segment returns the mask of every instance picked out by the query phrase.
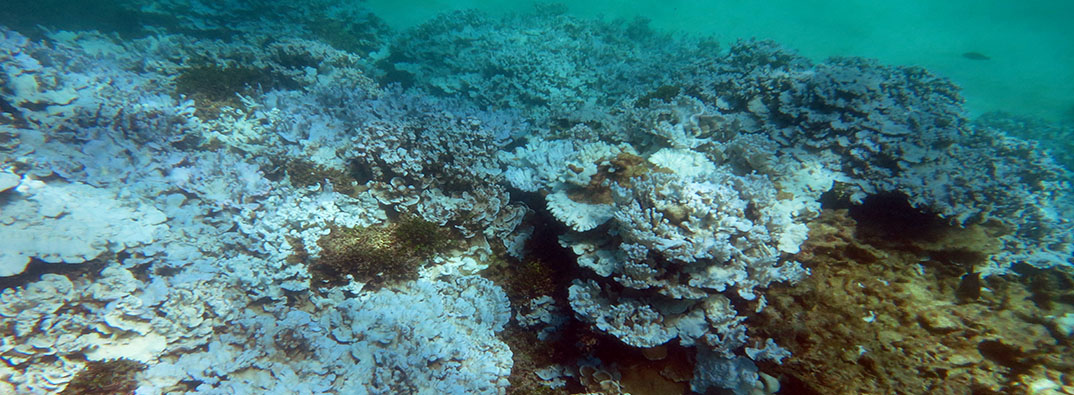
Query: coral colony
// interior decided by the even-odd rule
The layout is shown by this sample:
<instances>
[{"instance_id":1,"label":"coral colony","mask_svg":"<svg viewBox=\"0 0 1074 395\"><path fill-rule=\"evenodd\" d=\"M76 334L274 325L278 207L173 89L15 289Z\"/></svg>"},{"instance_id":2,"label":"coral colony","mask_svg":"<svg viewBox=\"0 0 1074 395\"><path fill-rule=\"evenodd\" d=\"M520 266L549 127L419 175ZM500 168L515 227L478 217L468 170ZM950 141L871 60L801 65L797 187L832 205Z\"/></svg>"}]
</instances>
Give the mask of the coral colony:
<instances>
[{"instance_id":1,"label":"coral colony","mask_svg":"<svg viewBox=\"0 0 1074 395\"><path fill-rule=\"evenodd\" d=\"M498 17L457 11L403 32L388 29L358 3L322 1L313 4L129 0L110 5L145 22L139 32L0 27L0 385L0 393L419 394L776 392L855 393L952 389L959 391L1071 391L1074 296L1069 292L1074 246L1070 173L1033 139L1031 124L998 116L973 122L965 117L957 86L920 68L890 66L852 57L813 62L771 41L722 42L656 33L642 21L616 23L574 18L549 5L529 14Z\"/></svg>"}]
</instances>

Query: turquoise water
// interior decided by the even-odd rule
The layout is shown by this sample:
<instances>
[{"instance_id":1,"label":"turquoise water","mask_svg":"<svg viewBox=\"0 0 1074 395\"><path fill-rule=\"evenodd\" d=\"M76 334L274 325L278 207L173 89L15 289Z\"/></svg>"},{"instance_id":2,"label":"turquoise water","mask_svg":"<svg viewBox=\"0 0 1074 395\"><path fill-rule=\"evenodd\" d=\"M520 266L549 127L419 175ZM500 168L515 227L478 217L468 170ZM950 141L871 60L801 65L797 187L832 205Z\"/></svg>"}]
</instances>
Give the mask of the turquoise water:
<instances>
[{"instance_id":1,"label":"turquoise water","mask_svg":"<svg viewBox=\"0 0 1074 395\"><path fill-rule=\"evenodd\" d=\"M832 56L861 56L875 58L887 64L919 65L952 79L963 88L971 117L990 111L1002 111L1039 117L1052 121L1074 121L1074 2L1045 0L1013 1L995 0L909 1L832 0L810 1L778 0L691 1L687 0L648 1L640 0L606 1L576 1L567 3L570 13L584 17L621 18L631 19L639 16L651 19L653 26L662 30L715 36L725 43L740 38L771 38L817 61ZM532 8L531 1L409 1L369 0L369 6L391 25L402 28L417 25L442 11L473 8L493 13L526 12ZM987 60L966 58L966 52L987 55Z\"/></svg>"}]
</instances>

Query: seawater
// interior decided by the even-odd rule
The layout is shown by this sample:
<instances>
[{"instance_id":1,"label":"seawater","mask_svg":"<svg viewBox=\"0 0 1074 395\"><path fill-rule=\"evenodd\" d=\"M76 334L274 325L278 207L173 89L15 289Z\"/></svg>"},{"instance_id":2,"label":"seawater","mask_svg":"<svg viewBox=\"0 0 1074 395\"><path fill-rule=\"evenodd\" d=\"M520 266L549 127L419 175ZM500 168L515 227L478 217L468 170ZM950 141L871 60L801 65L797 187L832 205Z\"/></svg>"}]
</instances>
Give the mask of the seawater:
<instances>
[{"instance_id":1,"label":"seawater","mask_svg":"<svg viewBox=\"0 0 1074 395\"><path fill-rule=\"evenodd\" d=\"M992 110L1041 118L1048 121L1074 121L1074 1L1039 0L1017 1L987 0L913 0L891 1L852 0L727 0L705 1L676 0L584 0L565 3L570 13L580 16L613 19L649 18L653 27L667 31L713 36L725 44L740 38L773 39L815 60L836 56L859 56L873 58L887 64L922 66L937 74L950 78L963 88L970 118ZM417 1L369 0L368 6L393 27L404 28L417 25L444 11L475 8L492 14L531 11L535 2L495 0L421 0Z\"/></svg>"}]
</instances>

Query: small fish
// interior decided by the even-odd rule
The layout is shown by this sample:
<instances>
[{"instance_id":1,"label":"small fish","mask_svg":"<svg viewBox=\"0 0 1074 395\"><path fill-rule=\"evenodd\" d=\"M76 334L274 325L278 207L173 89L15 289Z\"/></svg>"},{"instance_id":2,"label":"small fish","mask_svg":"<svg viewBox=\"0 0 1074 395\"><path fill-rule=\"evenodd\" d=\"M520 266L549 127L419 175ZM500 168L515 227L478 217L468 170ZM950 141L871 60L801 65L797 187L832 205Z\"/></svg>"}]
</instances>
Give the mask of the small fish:
<instances>
[{"instance_id":1,"label":"small fish","mask_svg":"<svg viewBox=\"0 0 1074 395\"><path fill-rule=\"evenodd\" d=\"M966 58L966 59L983 61L984 60L988 60L992 59L988 56L978 52L974 52L970 51L972 52L966 52L962 54L962 57Z\"/></svg>"}]
</instances>

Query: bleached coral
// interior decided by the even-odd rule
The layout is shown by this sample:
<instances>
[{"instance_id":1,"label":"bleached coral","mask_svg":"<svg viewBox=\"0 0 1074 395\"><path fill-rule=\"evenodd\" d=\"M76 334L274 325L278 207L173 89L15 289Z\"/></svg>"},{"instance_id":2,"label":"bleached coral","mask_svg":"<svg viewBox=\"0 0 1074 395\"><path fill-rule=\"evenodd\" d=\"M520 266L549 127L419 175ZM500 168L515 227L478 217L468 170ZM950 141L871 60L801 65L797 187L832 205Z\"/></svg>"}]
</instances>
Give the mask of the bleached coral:
<instances>
[{"instance_id":1,"label":"bleached coral","mask_svg":"<svg viewBox=\"0 0 1074 395\"><path fill-rule=\"evenodd\" d=\"M195 195L218 209L233 208L240 208L251 205L256 205L258 200L266 195L272 187L258 166L226 153L198 153L187 157L169 171L168 180L174 186L184 191Z\"/></svg>"},{"instance_id":2,"label":"bleached coral","mask_svg":"<svg viewBox=\"0 0 1074 395\"><path fill-rule=\"evenodd\" d=\"M29 367L5 380L15 386L20 393L36 393L59 390L84 364L82 358L93 360L104 360L122 357L152 363L167 349L170 336L157 330L161 322L170 320L160 316L137 296L137 290L143 286L127 269L112 264L101 271L99 282L92 282L81 279L74 281L62 275L44 274L39 281L30 283L23 287L6 289L0 296L0 316L5 318L5 334L0 344L0 358L12 365L21 365ZM170 333L173 337L189 336L189 333Z\"/></svg>"},{"instance_id":3,"label":"bleached coral","mask_svg":"<svg viewBox=\"0 0 1074 395\"><path fill-rule=\"evenodd\" d=\"M412 296L405 293L381 292L366 300L349 300L340 305L330 319L333 324L332 336L342 342L355 342L353 353L359 364L358 375L349 387L359 385L361 376L370 378L364 384L373 392L420 392L453 393L474 391L480 393L496 393L505 390L512 363L510 349L495 337L495 333L503 329L510 317L506 295L489 281L476 277L463 277L450 282L419 282L414 285ZM427 375L399 374L399 372L413 372L426 369ZM410 307L404 310L388 307L406 305ZM380 362L374 367L373 360Z\"/></svg>"},{"instance_id":4,"label":"bleached coral","mask_svg":"<svg viewBox=\"0 0 1074 395\"><path fill-rule=\"evenodd\" d=\"M652 347L676 338L688 345L698 342L726 352L747 340L741 321L722 292L733 291L745 300L757 298L755 290L776 281L795 281L807 272L796 263L782 258L780 254L796 252L805 237L805 227L792 212L780 205L772 184L761 176L738 176L710 164L706 166L681 167L683 174L653 173L632 179L629 186L612 186L615 208L612 228L618 236L612 241L587 241L584 235L564 238L563 242L580 254L579 264L632 290L616 291L593 280L575 282L570 289L571 305L579 316L630 345Z\"/></svg>"},{"instance_id":5,"label":"bleached coral","mask_svg":"<svg viewBox=\"0 0 1074 395\"><path fill-rule=\"evenodd\" d=\"M525 313L519 311L516 315L516 319L521 327L534 329L538 329L537 338L543 341L554 340L556 334L568 321L568 316L562 312L560 307L555 303L554 299L546 295L529 300L529 304L523 307L529 310Z\"/></svg>"},{"instance_id":6,"label":"bleached coral","mask_svg":"<svg viewBox=\"0 0 1074 395\"><path fill-rule=\"evenodd\" d=\"M651 102L648 111L639 111L634 114L635 121L641 129L665 145L677 149L694 149L711 142L714 127L718 125L713 119L719 114L711 113L711 109L698 99L683 95L677 95L668 102Z\"/></svg>"},{"instance_id":7,"label":"bleached coral","mask_svg":"<svg viewBox=\"0 0 1074 395\"><path fill-rule=\"evenodd\" d=\"M720 140L723 127L736 124L694 98L677 97L670 102L653 102L651 112L638 111L624 123L647 133L633 133L637 150L630 144L580 139L548 139L531 137L526 145L500 155L509 166L507 179L520 189L546 191L544 198L549 213L573 231L559 237L560 243L578 255L578 265L603 278L574 280L568 299L577 316L628 344L641 347L658 346L678 337L683 345L698 345L727 353L746 342L745 327L724 293L748 300L758 299L758 290L774 282L796 280L808 272L786 256L797 252L808 231L804 222L817 212L816 195L782 198L767 174L738 174ZM607 196L598 203L573 200L585 196ZM607 232L585 233L607 223Z\"/></svg>"},{"instance_id":8,"label":"bleached coral","mask_svg":"<svg viewBox=\"0 0 1074 395\"><path fill-rule=\"evenodd\" d=\"M157 233L167 229L165 214L140 199L118 197L114 192L79 183L46 183L25 177L13 195L7 195L12 200L3 205L0 223L0 276L11 276L22 272L32 258L51 263L81 263L93 259L106 252L118 253L127 248L148 244L154 241Z\"/></svg>"},{"instance_id":9,"label":"bleached coral","mask_svg":"<svg viewBox=\"0 0 1074 395\"><path fill-rule=\"evenodd\" d=\"M572 199L563 191L559 191L549 194L546 198L548 211L552 214L559 220L575 231L579 232L583 232L591 230L603 224L612 218L614 210L613 206L609 204L597 204L577 202Z\"/></svg>"},{"instance_id":10,"label":"bleached coral","mask_svg":"<svg viewBox=\"0 0 1074 395\"><path fill-rule=\"evenodd\" d=\"M504 291L473 275L488 266L500 240L517 258L532 227L524 222L531 212L519 202L531 198L570 230L558 240L578 256L579 270L567 293L575 317L634 346L651 347L675 340L699 353L694 389L754 390L763 376L741 355L779 360L787 355L777 346L747 338L743 305L764 308L763 287L806 274L792 258L807 233L803 222L818 211L820 194L841 187L854 202L874 193L894 191L958 224L997 223L1010 230L985 273L1001 273L1014 260L1045 267L1071 263L1070 180L1037 147L991 129L966 127L954 86L919 69L886 67L851 58L816 64L768 43L747 42L720 53L692 39L662 39L643 24L588 23L542 6L539 15L493 19L468 12L442 17L397 37L391 48L373 19L353 3L315 2L328 10L270 1L255 5L225 2L129 0L120 6L150 14L165 14L191 32L227 33L223 40L165 32L127 41L97 32L49 32L39 41L0 27L0 209L0 244L8 275L20 272L28 260L100 263L89 276L46 274L0 293L0 358L22 370L0 368L0 379L20 393L56 392L83 366L80 361L124 356L150 362L139 393L271 393L503 393L511 366L511 351L496 336L511 315ZM316 241L332 226L357 227L389 221L397 214L414 214L468 238L460 250L430 258L417 281L370 292L357 283L311 291L308 264L320 252ZM210 118L197 111L205 103L177 94L175 83L184 70L201 66L252 68L288 79L297 86L249 87ZM548 297L529 301L515 318L549 336L564 318ZM363 20L348 32L373 34L327 45L318 24ZM614 370L585 364L577 376L598 385L615 382ZM267 9L289 14L271 24L252 17ZM540 377L562 380L565 369L545 369ZM463 98L437 98L421 88ZM301 175L296 163L315 169Z\"/></svg>"},{"instance_id":11,"label":"bleached coral","mask_svg":"<svg viewBox=\"0 0 1074 395\"><path fill-rule=\"evenodd\" d=\"M504 151L500 153L501 160L510 166L505 172L506 179L512 186L526 192L535 192L556 182L565 182L564 175L568 160L572 159L577 154L574 144L568 140L558 140L548 141L537 139L530 139L526 146L517 148L512 152Z\"/></svg>"},{"instance_id":12,"label":"bleached coral","mask_svg":"<svg viewBox=\"0 0 1074 395\"><path fill-rule=\"evenodd\" d=\"M670 295L693 293L682 289L666 289L658 286L664 282L652 277L660 274L659 260L688 264L684 269L690 279L682 284L668 284L675 288L702 287L722 291L728 286L736 286L742 295L748 295L754 286L766 286L770 280L783 277L794 278L793 273L797 271L792 263L781 263L778 257L781 252L796 252L799 244L805 240L804 225L797 222L792 213L780 209L773 186L765 178L736 176L722 169L700 179L658 173L652 174L645 179L635 179L630 188L612 187L617 209L615 214L616 224L623 239L620 249L626 265L616 280L628 286L647 288L655 286ZM762 274L769 271L786 272L768 277ZM696 262L712 262L698 265L689 265Z\"/></svg>"},{"instance_id":13,"label":"bleached coral","mask_svg":"<svg viewBox=\"0 0 1074 395\"><path fill-rule=\"evenodd\" d=\"M608 188L607 184L593 186L595 176L611 167L611 162L621 154L635 154L629 144L614 145L599 141L553 140L530 138L525 146L519 147L512 152L504 151L500 152L500 159L506 165L505 178L514 187L527 192L546 191L546 207L551 214L577 232L585 232L596 228L612 218L613 206L604 202L579 201L571 197L569 192L589 190L595 188Z\"/></svg>"},{"instance_id":14,"label":"bleached coral","mask_svg":"<svg viewBox=\"0 0 1074 395\"><path fill-rule=\"evenodd\" d=\"M398 36L391 48L391 56L384 72L395 78L410 80L433 92L470 98L482 105L525 109L527 118L543 120L552 115L566 115L583 108L613 103L625 93L672 83L676 66L688 63L702 56L706 48L697 40L663 35L650 28L645 20L638 19L630 23L601 23L587 22L568 15L556 5L539 6L536 14L509 15L503 18L493 18L474 11L463 11L442 15Z\"/></svg>"},{"instance_id":15,"label":"bleached coral","mask_svg":"<svg viewBox=\"0 0 1074 395\"><path fill-rule=\"evenodd\" d=\"M310 286L310 275L306 267L306 262L293 260L292 256L309 253L318 254L317 240L329 232L331 226L354 227L366 227L380 223L386 219L386 215L379 207L375 198L366 192L355 198L351 198L329 190L319 191L299 191L288 188L277 188L262 200L260 205L242 210L246 220L237 221L238 229L253 241L250 250L251 254L237 254L221 261L221 266L235 282L254 295L278 300L284 298L287 292L307 291ZM279 208L271 211L260 209L262 205ZM306 250L297 251L294 246L296 242Z\"/></svg>"},{"instance_id":16,"label":"bleached coral","mask_svg":"<svg viewBox=\"0 0 1074 395\"><path fill-rule=\"evenodd\" d=\"M702 154L698 152L689 150L664 148L654 153L647 158L647 161L660 168L668 169L677 174L688 177L702 176L716 171L715 165Z\"/></svg>"},{"instance_id":17,"label":"bleached coral","mask_svg":"<svg viewBox=\"0 0 1074 395\"><path fill-rule=\"evenodd\" d=\"M335 289L310 313L286 307L285 301L310 289L304 256L318 253L315 240L331 226L369 226L388 218L370 185L398 178L396 193L417 211L477 239L464 253L486 258L491 251L484 238L520 244L515 230L528 210L509 201L494 152L525 125L509 112L491 114L471 106L393 90L384 94L355 68L355 58L320 48L328 61L317 70L300 70L310 92L278 92L241 98L242 108L222 108L220 119L202 120L194 115L194 102L174 98L169 77L197 60L198 52L266 62L268 69L281 65L275 56L300 53L301 41L283 39L268 50L251 44L248 37L229 43L165 36L127 42L91 33L53 35L53 46L33 42L6 30L0 59L5 87L18 76L18 86L0 93L26 118L15 128L3 125L2 169L19 172L2 193L5 232L20 229L23 235L65 237L75 240L56 251L4 249L18 258L19 270L29 256L73 262L97 258L106 266L99 276L69 277L54 274L4 291L0 308L6 325L0 355L12 365L27 364L23 371L0 371L18 393L57 392L82 367L82 359L133 358L151 363L140 392L185 392L180 382L201 382L201 392L344 392L503 393L512 362L509 348L495 337L511 316L506 295L488 281L445 270L430 273L418 282L373 294L353 285ZM293 160L306 160L342 173L352 163L374 177L351 185L290 186L278 167ZM294 355L316 356L332 364L291 363ZM84 220L81 234L55 221ZM392 162L376 162L391 151L400 154ZM476 261L472 256L453 256L443 261ZM206 150L209 138L224 149ZM416 307L401 312L397 305Z\"/></svg>"},{"instance_id":18,"label":"bleached coral","mask_svg":"<svg viewBox=\"0 0 1074 395\"><path fill-rule=\"evenodd\" d=\"M701 96L709 101L727 103L719 112L738 126L731 132L749 135L769 147L762 152L783 152L803 164L820 164L821 180L838 180L852 199L858 202L869 194L895 192L905 195L913 206L938 213L955 224L1000 223L1010 232L1002 236L1004 251L991 257L985 273L1004 273L1014 261L1025 261L1037 267L1071 266L1074 249L1070 222L1057 213L1070 213L1069 173L1055 164L1046 152L1027 142L1007 137L1002 130L971 126L965 118L957 86L920 68L884 66L872 61L855 58L833 59L818 65L771 42L744 42L736 43L719 61L710 64L696 74ZM785 182L791 179L786 170L795 170L783 160L774 168L755 168ZM749 149L738 154L752 154Z\"/></svg>"},{"instance_id":19,"label":"bleached coral","mask_svg":"<svg viewBox=\"0 0 1074 395\"><path fill-rule=\"evenodd\" d=\"M377 394L400 393L504 393L512 364L510 349L495 336L511 318L506 294L489 281L476 277L460 277L449 281L418 280L394 291L385 289L355 298L344 298L340 292L313 301L321 310L314 314L278 305L268 307L268 313L247 309L227 331L211 342L205 350L168 358L148 370L140 393L160 392L189 377L203 383L197 390L213 393L238 392L322 392L334 389L348 393Z\"/></svg>"},{"instance_id":20,"label":"bleached coral","mask_svg":"<svg viewBox=\"0 0 1074 395\"><path fill-rule=\"evenodd\" d=\"M599 141L590 141L566 139L552 140L537 138L529 138L526 145L517 148L513 151L500 151L499 158L507 167L505 174L508 182L514 187L527 192L533 192L543 189L554 191L563 191L566 187L587 188L595 175L612 160L622 153L634 154L633 148L624 144L617 145Z\"/></svg>"},{"instance_id":21,"label":"bleached coral","mask_svg":"<svg viewBox=\"0 0 1074 395\"><path fill-rule=\"evenodd\" d=\"M698 354L697 370L694 377L690 380L691 390L702 393L710 390L715 391L719 389L728 390L736 394L766 394L776 392L764 386L768 383L762 379L762 374L749 358L739 356L730 358L719 354L701 350ZM778 384L774 390L778 390Z\"/></svg>"},{"instance_id":22,"label":"bleached coral","mask_svg":"<svg viewBox=\"0 0 1074 395\"><path fill-rule=\"evenodd\" d=\"M382 92L359 87L344 91L324 86L314 92L314 98L334 106L325 106L301 96L276 94L268 96L278 108L290 114L277 131L304 145L330 146L333 158L323 163L338 166L346 162L347 172L358 175L355 182L372 191L377 200L399 212L417 214L432 222L454 227L469 238L479 235L501 240L506 246L525 209L510 202L504 186L500 162L495 153L504 142L504 138L527 126L511 112L481 111L464 102L432 98L393 88ZM309 122L324 125L308 129ZM295 150L288 149L288 155L299 155Z\"/></svg>"},{"instance_id":23,"label":"bleached coral","mask_svg":"<svg viewBox=\"0 0 1074 395\"><path fill-rule=\"evenodd\" d=\"M770 360L774 361L778 364L782 364L784 358L785 359L791 357L791 352L777 345L771 338L765 340L764 344L759 346L761 348L747 347L745 348L745 352L749 358L755 361Z\"/></svg>"}]
</instances>

